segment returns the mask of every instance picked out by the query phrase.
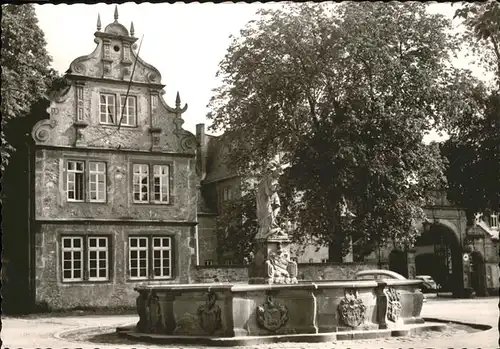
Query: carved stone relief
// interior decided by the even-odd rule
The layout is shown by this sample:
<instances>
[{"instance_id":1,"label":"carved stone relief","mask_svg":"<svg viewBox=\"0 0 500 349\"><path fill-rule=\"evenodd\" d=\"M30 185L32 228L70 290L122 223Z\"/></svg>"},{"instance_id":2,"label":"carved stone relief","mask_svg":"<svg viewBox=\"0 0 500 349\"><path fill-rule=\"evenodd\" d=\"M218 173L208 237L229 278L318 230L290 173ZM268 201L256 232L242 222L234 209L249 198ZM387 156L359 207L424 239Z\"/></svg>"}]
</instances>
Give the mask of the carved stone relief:
<instances>
[{"instance_id":1,"label":"carved stone relief","mask_svg":"<svg viewBox=\"0 0 500 349\"><path fill-rule=\"evenodd\" d=\"M288 310L286 306L282 304L276 302L273 296L268 295L265 303L258 307L257 308L257 324L262 328L274 332L286 325L288 318Z\"/></svg>"},{"instance_id":2,"label":"carved stone relief","mask_svg":"<svg viewBox=\"0 0 500 349\"><path fill-rule=\"evenodd\" d=\"M57 125L57 121L55 120L42 120L35 125L32 132L32 136L35 141L35 142L39 142L42 143L47 142L50 137L50 133L53 128Z\"/></svg>"},{"instance_id":3,"label":"carved stone relief","mask_svg":"<svg viewBox=\"0 0 500 349\"><path fill-rule=\"evenodd\" d=\"M154 333L161 332L164 326L163 326L158 297L154 291L150 291L146 293L142 293L137 297L136 302L139 317L139 321L136 326L137 330L144 333Z\"/></svg>"},{"instance_id":4,"label":"carved stone relief","mask_svg":"<svg viewBox=\"0 0 500 349\"><path fill-rule=\"evenodd\" d=\"M74 65L74 71L79 74L84 74L86 69L85 70L85 65L81 63L78 63Z\"/></svg>"},{"instance_id":5,"label":"carved stone relief","mask_svg":"<svg viewBox=\"0 0 500 349\"><path fill-rule=\"evenodd\" d=\"M352 327L357 327L364 322L366 313L366 306L364 305L362 300L358 298L358 293L356 289L350 290L346 289L344 298L340 302L338 308L340 319L345 325Z\"/></svg>"},{"instance_id":6,"label":"carved stone relief","mask_svg":"<svg viewBox=\"0 0 500 349\"><path fill-rule=\"evenodd\" d=\"M200 305L197 312L199 318L200 326L210 335L222 328L221 313L220 307L216 303L217 299L217 295L214 293L208 293L206 302L204 305Z\"/></svg>"},{"instance_id":7,"label":"carved stone relief","mask_svg":"<svg viewBox=\"0 0 500 349\"><path fill-rule=\"evenodd\" d=\"M222 329L221 309L217 303L216 305L217 296L214 292L209 292L206 297L207 297L205 303L199 306L195 314L185 313L181 318L176 321L176 327L173 332L174 335L202 335L204 334L213 335Z\"/></svg>"},{"instance_id":8,"label":"carved stone relief","mask_svg":"<svg viewBox=\"0 0 500 349\"><path fill-rule=\"evenodd\" d=\"M400 315L401 311L401 304L400 293L393 288L391 287L390 287L385 290L384 291L387 297L387 318L391 321L396 322L398 319Z\"/></svg>"},{"instance_id":9,"label":"carved stone relief","mask_svg":"<svg viewBox=\"0 0 500 349\"><path fill-rule=\"evenodd\" d=\"M270 284L292 284L297 283L297 263L290 260L289 255L286 250L285 252L278 250L278 251L270 253L269 258L265 263L266 263L267 272Z\"/></svg>"}]
</instances>

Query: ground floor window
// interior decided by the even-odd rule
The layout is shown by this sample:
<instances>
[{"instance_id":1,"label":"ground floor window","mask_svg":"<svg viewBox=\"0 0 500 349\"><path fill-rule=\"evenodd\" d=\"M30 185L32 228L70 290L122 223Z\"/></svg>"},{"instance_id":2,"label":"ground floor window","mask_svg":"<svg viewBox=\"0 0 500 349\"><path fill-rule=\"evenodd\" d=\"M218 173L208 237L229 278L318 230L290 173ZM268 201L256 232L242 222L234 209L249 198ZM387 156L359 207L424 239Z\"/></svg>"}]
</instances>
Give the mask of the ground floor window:
<instances>
[{"instance_id":1,"label":"ground floor window","mask_svg":"<svg viewBox=\"0 0 500 349\"><path fill-rule=\"evenodd\" d=\"M109 250L110 238L105 236L85 236L64 236L61 238L62 256L61 260L62 266L62 282L68 282L91 281L105 281L109 280L110 271Z\"/></svg>"},{"instance_id":2,"label":"ground floor window","mask_svg":"<svg viewBox=\"0 0 500 349\"><path fill-rule=\"evenodd\" d=\"M157 279L168 279L173 277L172 254L172 238L167 236L131 236L129 239L129 278L132 280Z\"/></svg>"}]
</instances>

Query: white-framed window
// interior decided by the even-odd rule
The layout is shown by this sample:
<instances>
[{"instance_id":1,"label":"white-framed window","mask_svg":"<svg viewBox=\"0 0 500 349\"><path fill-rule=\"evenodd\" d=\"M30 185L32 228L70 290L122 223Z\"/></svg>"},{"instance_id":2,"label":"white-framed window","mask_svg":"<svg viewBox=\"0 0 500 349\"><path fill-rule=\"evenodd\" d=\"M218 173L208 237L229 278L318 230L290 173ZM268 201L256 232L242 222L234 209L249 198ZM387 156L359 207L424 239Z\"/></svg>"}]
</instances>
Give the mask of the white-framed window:
<instances>
[{"instance_id":1,"label":"white-framed window","mask_svg":"<svg viewBox=\"0 0 500 349\"><path fill-rule=\"evenodd\" d=\"M91 281L108 281L110 273L110 258L109 237L99 236L65 236L61 237L62 265L62 282Z\"/></svg>"},{"instance_id":2,"label":"white-framed window","mask_svg":"<svg viewBox=\"0 0 500 349\"><path fill-rule=\"evenodd\" d=\"M157 202L168 203L169 201L169 165L153 165L153 201Z\"/></svg>"},{"instance_id":3,"label":"white-framed window","mask_svg":"<svg viewBox=\"0 0 500 349\"><path fill-rule=\"evenodd\" d=\"M152 258L153 264L153 278L171 278L172 274L171 261L172 261L171 238L169 237L153 237L153 254Z\"/></svg>"},{"instance_id":4,"label":"white-framed window","mask_svg":"<svg viewBox=\"0 0 500 349\"><path fill-rule=\"evenodd\" d=\"M102 93L100 95L100 124L110 124L112 125L117 123L116 116L116 98L114 94Z\"/></svg>"},{"instance_id":5,"label":"white-framed window","mask_svg":"<svg viewBox=\"0 0 500 349\"><path fill-rule=\"evenodd\" d=\"M161 204L168 204L171 202L170 181L170 165L162 164L145 164L135 163L132 167L132 188L133 202L142 204L146 203Z\"/></svg>"},{"instance_id":6,"label":"white-framed window","mask_svg":"<svg viewBox=\"0 0 500 349\"><path fill-rule=\"evenodd\" d=\"M499 214L495 213L490 215L490 227L493 228L498 228L498 226Z\"/></svg>"},{"instance_id":7,"label":"white-framed window","mask_svg":"<svg viewBox=\"0 0 500 349\"><path fill-rule=\"evenodd\" d=\"M106 202L106 164L103 162L89 162L89 201L94 202Z\"/></svg>"},{"instance_id":8,"label":"white-framed window","mask_svg":"<svg viewBox=\"0 0 500 349\"><path fill-rule=\"evenodd\" d=\"M106 202L106 163L102 161L66 160L66 196L68 202Z\"/></svg>"},{"instance_id":9,"label":"white-framed window","mask_svg":"<svg viewBox=\"0 0 500 349\"><path fill-rule=\"evenodd\" d=\"M137 118L137 98L134 96L121 96L120 102L119 117L122 121L121 120L121 124L125 126L136 126Z\"/></svg>"},{"instance_id":10,"label":"white-framed window","mask_svg":"<svg viewBox=\"0 0 500 349\"><path fill-rule=\"evenodd\" d=\"M168 279L173 277L173 268L172 264L173 258L172 253L173 249L172 242L172 238L167 236L134 236L129 238L129 278L132 280L157 279Z\"/></svg>"},{"instance_id":11,"label":"white-framed window","mask_svg":"<svg viewBox=\"0 0 500 349\"><path fill-rule=\"evenodd\" d=\"M129 237L129 275L130 279L148 279L148 237Z\"/></svg>"},{"instance_id":12,"label":"white-framed window","mask_svg":"<svg viewBox=\"0 0 500 349\"><path fill-rule=\"evenodd\" d=\"M67 160L67 201L84 201L84 173L85 165L84 161L79 161Z\"/></svg>"},{"instance_id":13,"label":"white-framed window","mask_svg":"<svg viewBox=\"0 0 500 349\"><path fill-rule=\"evenodd\" d=\"M223 189L223 193L222 197L223 201L227 201L232 199L232 188L230 187L226 187L224 188Z\"/></svg>"},{"instance_id":14,"label":"white-framed window","mask_svg":"<svg viewBox=\"0 0 500 349\"><path fill-rule=\"evenodd\" d=\"M63 282L68 282L83 281L83 237L62 237L62 278Z\"/></svg>"},{"instance_id":15,"label":"white-framed window","mask_svg":"<svg viewBox=\"0 0 500 349\"><path fill-rule=\"evenodd\" d=\"M204 263L205 266L209 266L213 265L213 260L205 260Z\"/></svg>"},{"instance_id":16,"label":"white-framed window","mask_svg":"<svg viewBox=\"0 0 500 349\"><path fill-rule=\"evenodd\" d=\"M328 259L322 259L321 262L324 263L328 263Z\"/></svg>"},{"instance_id":17,"label":"white-framed window","mask_svg":"<svg viewBox=\"0 0 500 349\"><path fill-rule=\"evenodd\" d=\"M149 202L149 164L133 164L133 201L141 203Z\"/></svg>"},{"instance_id":18,"label":"white-framed window","mask_svg":"<svg viewBox=\"0 0 500 349\"><path fill-rule=\"evenodd\" d=\"M88 237L88 281L101 281L108 280L109 276L108 239L107 237Z\"/></svg>"}]
</instances>

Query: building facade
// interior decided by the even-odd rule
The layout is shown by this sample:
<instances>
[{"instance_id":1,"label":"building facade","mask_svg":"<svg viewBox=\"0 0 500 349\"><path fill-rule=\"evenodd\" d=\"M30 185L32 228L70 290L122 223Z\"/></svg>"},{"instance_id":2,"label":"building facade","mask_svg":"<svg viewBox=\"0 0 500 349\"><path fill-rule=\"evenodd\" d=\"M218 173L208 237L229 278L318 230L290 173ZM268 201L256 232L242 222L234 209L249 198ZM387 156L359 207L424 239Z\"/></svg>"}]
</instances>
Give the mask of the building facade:
<instances>
[{"instance_id":1,"label":"building facade","mask_svg":"<svg viewBox=\"0 0 500 349\"><path fill-rule=\"evenodd\" d=\"M31 234L33 257L30 277L35 303L46 303L49 308L104 307L131 305L135 302L134 286L145 283L189 283L189 266L195 262L198 181L196 173L196 140L194 135L182 129L182 114L186 109L177 93L174 107L169 106L162 97L163 86L160 72L137 56L137 46L132 23L129 30L118 22L118 13L115 9L115 21L102 30L99 18L95 35L96 48L92 53L74 59L66 75L67 86L51 101L48 118L39 122L33 127L33 202Z\"/></svg>"}]
</instances>

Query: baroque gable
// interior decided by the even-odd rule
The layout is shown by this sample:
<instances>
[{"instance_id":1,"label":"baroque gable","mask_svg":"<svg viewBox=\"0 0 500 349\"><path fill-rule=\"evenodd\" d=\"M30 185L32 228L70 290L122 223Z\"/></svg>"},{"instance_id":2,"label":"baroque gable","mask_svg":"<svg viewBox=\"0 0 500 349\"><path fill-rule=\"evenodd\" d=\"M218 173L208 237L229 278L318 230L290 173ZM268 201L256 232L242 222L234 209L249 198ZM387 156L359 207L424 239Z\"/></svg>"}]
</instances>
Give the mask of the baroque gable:
<instances>
[{"instance_id":1,"label":"baroque gable","mask_svg":"<svg viewBox=\"0 0 500 349\"><path fill-rule=\"evenodd\" d=\"M182 115L187 109L187 104L182 105L178 92L173 107L169 106L163 98L164 91L160 71L140 58L133 22L130 27L130 31L118 22L118 12L115 8L115 20L101 31L101 22L98 16L97 30L94 34L96 47L92 53L74 59L64 77L62 86L58 90L49 92L47 97L50 101L48 120L42 120L33 127L32 136L36 144L53 146L70 147L127 149L141 151L156 151L168 153L181 153L196 154L196 137L182 128L183 121Z\"/></svg>"}]
</instances>

